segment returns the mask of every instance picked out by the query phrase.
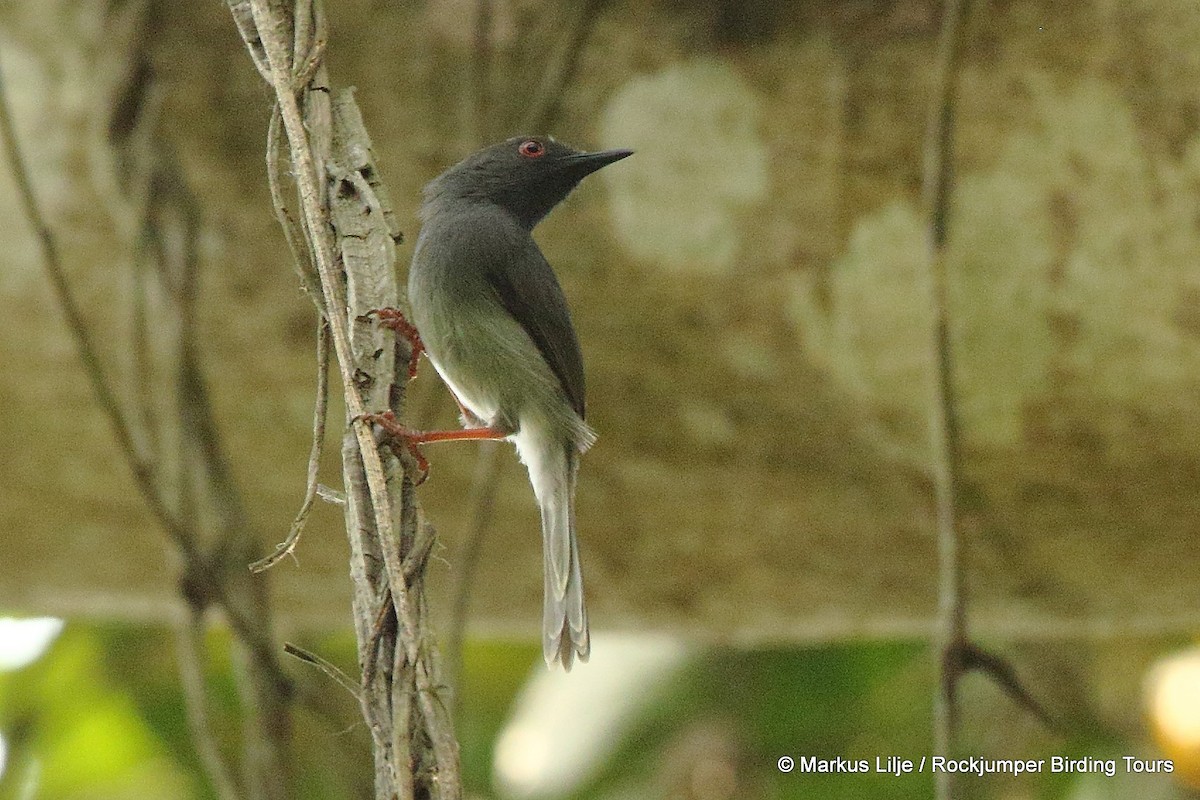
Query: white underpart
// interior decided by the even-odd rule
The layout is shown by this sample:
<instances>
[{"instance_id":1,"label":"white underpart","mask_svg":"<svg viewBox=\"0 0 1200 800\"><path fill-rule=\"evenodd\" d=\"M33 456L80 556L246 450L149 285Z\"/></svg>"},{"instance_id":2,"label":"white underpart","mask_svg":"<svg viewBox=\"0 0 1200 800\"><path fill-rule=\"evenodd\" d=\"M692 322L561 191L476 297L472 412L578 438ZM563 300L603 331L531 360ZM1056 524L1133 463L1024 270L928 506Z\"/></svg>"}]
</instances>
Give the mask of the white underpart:
<instances>
[{"instance_id":1,"label":"white underpart","mask_svg":"<svg viewBox=\"0 0 1200 800\"><path fill-rule=\"evenodd\" d=\"M486 425L490 425L495 419L499 411L498 401L493 398L481 398L471 396L460 387L443 368L435 358L427 352L426 354L443 381L447 385L458 400L474 415ZM469 420L464 420L464 425L468 424Z\"/></svg>"}]
</instances>

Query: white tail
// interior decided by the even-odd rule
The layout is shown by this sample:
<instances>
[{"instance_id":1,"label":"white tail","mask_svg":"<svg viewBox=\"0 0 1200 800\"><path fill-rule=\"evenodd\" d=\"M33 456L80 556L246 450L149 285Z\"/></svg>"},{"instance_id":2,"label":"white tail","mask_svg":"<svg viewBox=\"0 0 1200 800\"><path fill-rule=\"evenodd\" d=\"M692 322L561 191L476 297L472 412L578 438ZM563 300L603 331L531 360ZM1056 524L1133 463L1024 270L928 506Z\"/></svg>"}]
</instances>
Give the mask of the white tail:
<instances>
[{"instance_id":1,"label":"white tail","mask_svg":"<svg viewBox=\"0 0 1200 800\"><path fill-rule=\"evenodd\" d=\"M544 596L543 641L544 657L549 666L559 661L566 670L570 669L575 658L586 661L590 652L589 630L584 599L580 560L575 528L574 499L578 454L572 443L545 440L536 429L524 427L515 438L522 460L526 463L541 513L544 556Z\"/></svg>"}]
</instances>

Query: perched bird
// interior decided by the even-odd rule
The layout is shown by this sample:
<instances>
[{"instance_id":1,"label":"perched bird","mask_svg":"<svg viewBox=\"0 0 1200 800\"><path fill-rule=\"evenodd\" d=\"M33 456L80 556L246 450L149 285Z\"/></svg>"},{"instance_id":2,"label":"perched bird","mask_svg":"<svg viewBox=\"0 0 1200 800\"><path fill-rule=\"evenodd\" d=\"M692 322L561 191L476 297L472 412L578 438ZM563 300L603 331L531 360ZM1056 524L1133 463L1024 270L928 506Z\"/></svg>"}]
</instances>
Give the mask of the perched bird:
<instances>
[{"instance_id":1,"label":"perched bird","mask_svg":"<svg viewBox=\"0 0 1200 800\"><path fill-rule=\"evenodd\" d=\"M463 413L464 430L402 433L410 444L458 439L511 439L527 468L541 514L544 554L543 646L546 663L570 669L575 657L585 661L591 651L575 525L574 496L579 457L596 439L585 419L585 383L581 351L563 291L532 235L532 230L585 176L632 153L628 150L578 152L548 137L517 137L475 152L426 185L421 215L423 222L409 273L408 292L413 319L427 356L456 398Z\"/></svg>"}]
</instances>

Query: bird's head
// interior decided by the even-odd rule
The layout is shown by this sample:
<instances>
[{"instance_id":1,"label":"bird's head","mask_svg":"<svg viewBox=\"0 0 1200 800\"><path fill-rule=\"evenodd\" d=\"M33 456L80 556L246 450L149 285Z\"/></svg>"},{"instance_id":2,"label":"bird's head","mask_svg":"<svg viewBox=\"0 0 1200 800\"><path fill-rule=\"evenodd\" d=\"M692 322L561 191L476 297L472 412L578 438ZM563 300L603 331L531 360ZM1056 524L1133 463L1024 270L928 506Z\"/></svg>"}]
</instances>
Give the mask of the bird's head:
<instances>
[{"instance_id":1,"label":"bird's head","mask_svg":"<svg viewBox=\"0 0 1200 800\"><path fill-rule=\"evenodd\" d=\"M632 154L631 150L612 150L596 152L577 151L547 136L523 136L512 138L473 153L435 179L426 189L427 199L452 198L484 200L505 208L531 229L588 174Z\"/></svg>"}]
</instances>

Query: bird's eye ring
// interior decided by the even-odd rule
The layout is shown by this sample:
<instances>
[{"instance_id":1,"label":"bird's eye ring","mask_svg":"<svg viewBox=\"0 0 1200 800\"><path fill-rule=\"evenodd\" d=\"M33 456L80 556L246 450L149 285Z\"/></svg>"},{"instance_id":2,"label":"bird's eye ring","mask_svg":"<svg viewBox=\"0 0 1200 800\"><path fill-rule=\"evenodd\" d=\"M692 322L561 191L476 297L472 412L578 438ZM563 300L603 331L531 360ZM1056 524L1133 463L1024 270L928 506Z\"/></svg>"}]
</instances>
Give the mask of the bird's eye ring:
<instances>
[{"instance_id":1,"label":"bird's eye ring","mask_svg":"<svg viewBox=\"0 0 1200 800\"><path fill-rule=\"evenodd\" d=\"M529 158L538 158L545 154L546 151L544 145L539 141L531 139L521 143L518 148L518 152L523 156Z\"/></svg>"}]
</instances>

